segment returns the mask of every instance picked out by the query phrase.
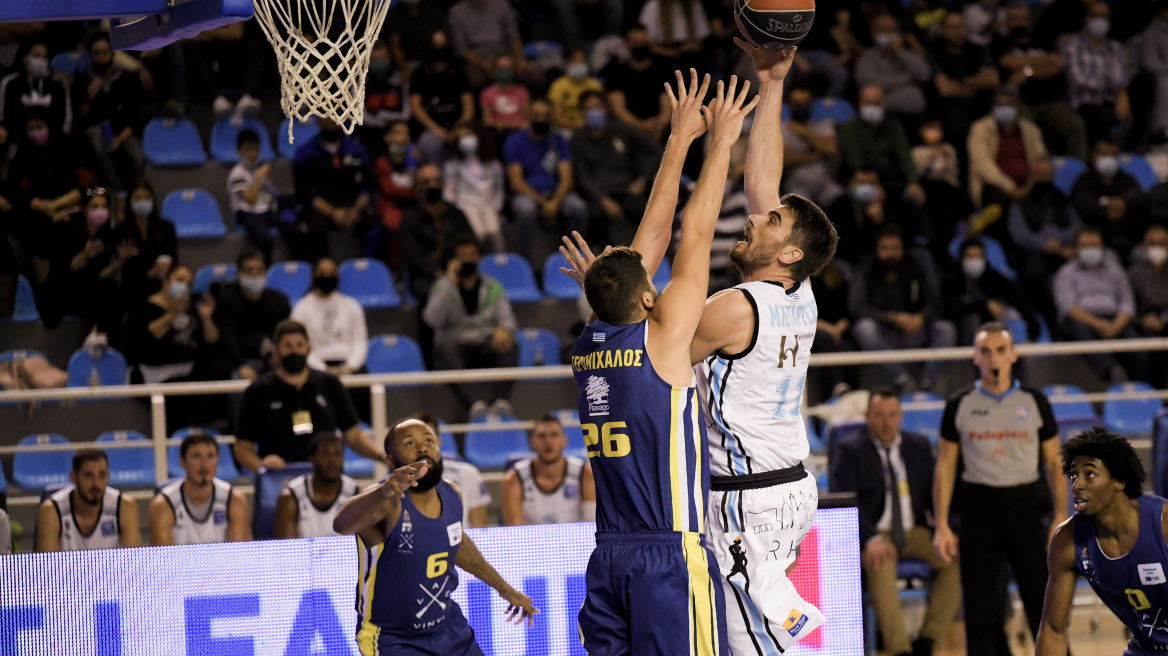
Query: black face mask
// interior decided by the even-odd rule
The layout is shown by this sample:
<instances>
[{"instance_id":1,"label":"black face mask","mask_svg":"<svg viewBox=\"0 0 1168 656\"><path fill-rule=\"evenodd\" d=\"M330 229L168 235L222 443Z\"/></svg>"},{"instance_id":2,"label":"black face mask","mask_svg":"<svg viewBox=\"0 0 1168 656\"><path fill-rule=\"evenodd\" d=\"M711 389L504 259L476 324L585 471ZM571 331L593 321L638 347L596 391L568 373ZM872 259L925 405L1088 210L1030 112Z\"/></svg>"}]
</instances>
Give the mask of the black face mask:
<instances>
[{"instance_id":1,"label":"black face mask","mask_svg":"<svg viewBox=\"0 0 1168 656\"><path fill-rule=\"evenodd\" d=\"M307 356L296 353L291 353L281 358L280 363L281 368L286 372L290 374L295 375L302 373L307 367Z\"/></svg>"},{"instance_id":2,"label":"black face mask","mask_svg":"<svg viewBox=\"0 0 1168 656\"><path fill-rule=\"evenodd\" d=\"M811 107L803 105L792 105L790 108L790 115L792 120L799 123L806 122L810 117L811 111Z\"/></svg>"},{"instance_id":3,"label":"black face mask","mask_svg":"<svg viewBox=\"0 0 1168 656\"><path fill-rule=\"evenodd\" d=\"M1030 31L1028 27L1022 26L1017 26L1010 29L1009 34L1014 41L1023 41L1028 38Z\"/></svg>"},{"instance_id":4,"label":"black face mask","mask_svg":"<svg viewBox=\"0 0 1168 656\"><path fill-rule=\"evenodd\" d=\"M428 491L434 488L442 479L444 467L443 461L432 462L425 475L415 481L417 484L415 489L418 491ZM428 456L424 460L430 460ZM423 459L419 459L416 463Z\"/></svg>"},{"instance_id":5,"label":"black face mask","mask_svg":"<svg viewBox=\"0 0 1168 656\"><path fill-rule=\"evenodd\" d=\"M432 204L439 203L442 199L442 188L431 188L424 190L423 195L425 202Z\"/></svg>"},{"instance_id":6,"label":"black face mask","mask_svg":"<svg viewBox=\"0 0 1168 656\"><path fill-rule=\"evenodd\" d=\"M459 270L459 274L461 278L469 278L474 276L477 271L477 263L473 262L463 262Z\"/></svg>"},{"instance_id":7,"label":"black face mask","mask_svg":"<svg viewBox=\"0 0 1168 656\"><path fill-rule=\"evenodd\" d=\"M898 259L896 260L877 260L879 267L886 273L890 273L899 271L902 261Z\"/></svg>"},{"instance_id":8,"label":"black face mask","mask_svg":"<svg viewBox=\"0 0 1168 656\"><path fill-rule=\"evenodd\" d=\"M1037 182L1033 184L1031 195L1037 197L1044 199L1053 196L1056 189L1052 182Z\"/></svg>"},{"instance_id":9,"label":"black face mask","mask_svg":"<svg viewBox=\"0 0 1168 656\"><path fill-rule=\"evenodd\" d=\"M536 134L542 136L547 135L550 131L550 122L546 121L532 121L531 124L532 131Z\"/></svg>"},{"instance_id":10,"label":"black face mask","mask_svg":"<svg viewBox=\"0 0 1168 656\"><path fill-rule=\"evenodd\" d=\"M91 65L94 71L98 73L105 73L112 67L113 63L112 58L111 61L104 63L92 62Z\"/></svg>"},{"instance_id":11,"label":"black face mask","mask_svg":"<svg viewBox=\"0 0 1168 656\"><path fill-rule=\"evenodd\" d=\"M338 277L334 276L320 276L314 278L313 281L314 286L324 294L330 294L337 289L339 281Z\"/></svg>"},{"instance_id":12,"label":"black face mask","mask_svg":"<svg viewBox=\"0 0 1168 656\"><path fill-rule=\"evenodd\" d=\"M633 59L640 60L650 59L651 54L650 47L647 45L635 46L637 47L630 48L630 52Z\"/></svg>"}]
</instances>

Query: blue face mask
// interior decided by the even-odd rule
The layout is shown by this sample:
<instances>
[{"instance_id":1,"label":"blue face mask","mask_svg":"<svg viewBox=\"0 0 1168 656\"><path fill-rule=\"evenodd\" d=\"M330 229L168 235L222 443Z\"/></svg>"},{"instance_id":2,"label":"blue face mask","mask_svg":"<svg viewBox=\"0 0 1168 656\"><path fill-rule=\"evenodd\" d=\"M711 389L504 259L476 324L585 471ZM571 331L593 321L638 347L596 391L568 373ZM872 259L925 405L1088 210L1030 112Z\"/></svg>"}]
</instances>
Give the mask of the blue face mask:
<instances>
[{"instance_id":1,"label":"blue face mask","mask_svg":"<svg viewBox=\"0 0 1168 656\"><path fill-rule=\"evenodd\" d=\"M607 113L604 109L597 108L595 109L584 110L584 115L585 123L589 128L596 129L601 129L606 125Z\"/></svg>"}]
</instances>

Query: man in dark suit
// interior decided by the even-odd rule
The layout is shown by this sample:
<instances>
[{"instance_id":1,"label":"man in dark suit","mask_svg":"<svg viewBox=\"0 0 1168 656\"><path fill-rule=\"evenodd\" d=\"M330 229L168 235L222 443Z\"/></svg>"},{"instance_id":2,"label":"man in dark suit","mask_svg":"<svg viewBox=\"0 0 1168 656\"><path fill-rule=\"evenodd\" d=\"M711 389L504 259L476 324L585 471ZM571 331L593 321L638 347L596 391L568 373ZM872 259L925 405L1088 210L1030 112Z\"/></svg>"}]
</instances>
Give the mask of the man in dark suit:
<instances>
[{"instance_id":1,"label":"man in dark suit","mask_svg":"<svg viewBox=\"0 0 1168 656\"><path fill-rule=\"evenodd\" d=\"M931 522L934 457L930 443L922 435L900 432L902 411L898 397L891 388L878 388L871 393L866 416L868 427L863 432L845 439L835 446L830 469L831 492L854 492L857 496L862 567L875 609L886 652L895 656L932 655L934 644L946 634L961 602L960 571L957 561L947 564L933 551ZM928 607L919 637L910 646L901 612L897 583L897 563L900 558L924 561L936 571L930 590Z\"/></svg>"}]
</instances>

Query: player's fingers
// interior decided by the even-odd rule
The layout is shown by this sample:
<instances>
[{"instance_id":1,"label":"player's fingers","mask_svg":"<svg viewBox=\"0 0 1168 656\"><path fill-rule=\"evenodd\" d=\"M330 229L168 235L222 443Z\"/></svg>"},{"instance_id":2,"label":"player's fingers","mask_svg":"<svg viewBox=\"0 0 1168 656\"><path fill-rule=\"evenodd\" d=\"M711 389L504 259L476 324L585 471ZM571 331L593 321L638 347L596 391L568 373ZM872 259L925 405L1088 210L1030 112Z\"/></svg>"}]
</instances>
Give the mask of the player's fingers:
<instances>
[{"instance_id":1,"label":"player's fingers","mask_svg":"<svg viewBox=\"0 0 1168 656\"><path fill-rule=\"evenodd\" d=\"M673 109L676 109L678 102L673 89L668 82L664 83L664 87L668 97L670 104Z\"/></svg>"},{"instance_id":2,"label":"player's fingers","mask_svg":"<svg viewBox=\"0 0 1168 656\"><path fill-rule=\"evenodd\" d=\"M760 100L760 96L756 95L746 106L743 110L744 115L751 113L758 104Z\"/></svg>"},{"instance_id":3,"label":"player's fingers","mask_svg":"<svg viewBox=\"0 0 1168 656\"><path fill-rule=\"evenodd\" d=\"M733 42L740 48L748 53L750 53L758 49L750 44L738 37L734 37Z\"/></svg>"},{"instance_id":4,"label":"player's fingers","mask_svg":"<svg viewBox=\"0 0 1168 656\"><path fill-rule=\"evenodd\" d=\"M726 97L732 104L736 96L736 91L738 79L736 75L732 75L730 79L729 87L727 91Z\"/></svg>"},{"instance_id":5,"label":"player's fingers","mask_svg":"<svg viewBox=\"0 0 1168 656\"><path fill-rule=\"evenodd\" d=\"M696 69L692 68L690 70L690 85L688 91L688 95L691 99L695 98L698 88L698 78Z\"/></svg>"},{"instance_id":6,"label":"player's fingers","mask_svg":"<svg viewBox=\"0 0 1168 656\"><path fill-rule=\"evenodd\" d=\"M745 80L735 103L735 107L742 107L744 103L748 96L748 94L751 84L749 80Z\"/></svg>"},{"instance_id":7,"label":"player's fingers","mask_svg":"<svg viewBox=\"0 0 1168 656\"><path fill-rule=\"evenodd\" d=\"M723 81L718 81L717 92L715 102L719 103L723 100L725 93L725 86Z\"/></svg>"},{"instance_id":8,"label":"player's fingers","mask_svg":"<svg viewBox=\"0 0 1168 656\"><path fill-rule=\"evenodd\" d=\"M595 259L587 242L578 231L573 231L572 235L576 242L578 247L586 262Z\"/></svg>"},{"instance_id":9,"label":"player's fingers","mask_svg":"<svg viewBox=\"0 0 1168 656\"><path fill-rule=\"evenodd\" d=\"M705 73L701 87L698 92L697 99L699 103L703 101L707 93L710 81L710 75Z\"/></svg>"},{"instance_id":10,"label":"player's fingers","mask_svg":"<svg viewBox=\"0 0 1168 656\"><path fill-rule=\"evenodd\" d=\"M560 247L562 253L574 267L584 260L575 244L574 245L566 236L563 241L564 245Z\"/></svg>"}]
</instances>

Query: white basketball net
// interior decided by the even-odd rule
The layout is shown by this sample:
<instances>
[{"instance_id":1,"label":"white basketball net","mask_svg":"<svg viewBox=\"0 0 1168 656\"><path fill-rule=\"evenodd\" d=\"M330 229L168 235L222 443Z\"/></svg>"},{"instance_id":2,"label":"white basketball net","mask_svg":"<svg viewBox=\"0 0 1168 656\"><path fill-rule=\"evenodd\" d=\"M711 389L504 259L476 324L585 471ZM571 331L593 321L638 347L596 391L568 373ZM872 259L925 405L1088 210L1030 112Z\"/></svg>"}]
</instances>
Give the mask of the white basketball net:
<instances>
[{"instance_id":1,"label":"white basketball net","mask_svg":"<svg viewBox=\"0 0 1168 656\"><path fill-rule=\"evenodd\" d=\"M392 0L254 0L255 16L276 52L282 81L281 107L287 117L303 121L312 115L332 119L348 134L364 121L365 84L372 47L378 36ZM292 125L289 121L289 140L292 140Z\"/></svg>"}]
</instances>

